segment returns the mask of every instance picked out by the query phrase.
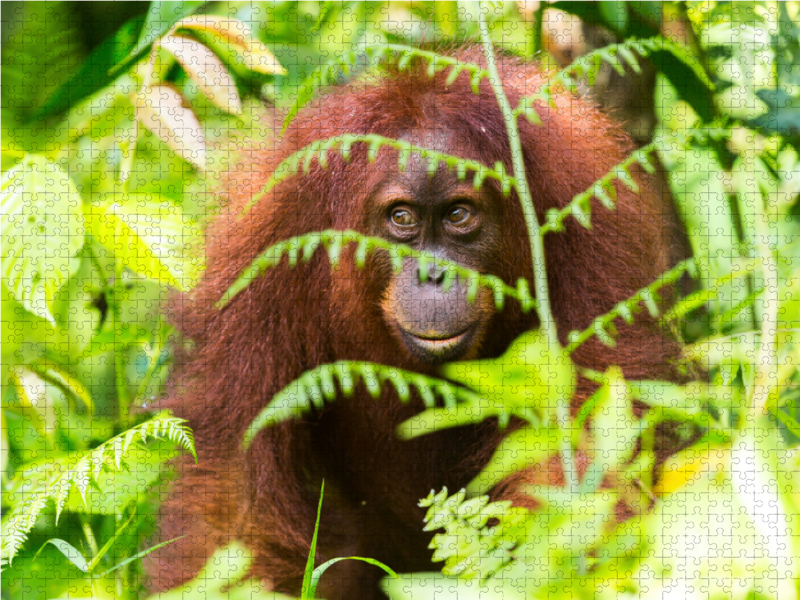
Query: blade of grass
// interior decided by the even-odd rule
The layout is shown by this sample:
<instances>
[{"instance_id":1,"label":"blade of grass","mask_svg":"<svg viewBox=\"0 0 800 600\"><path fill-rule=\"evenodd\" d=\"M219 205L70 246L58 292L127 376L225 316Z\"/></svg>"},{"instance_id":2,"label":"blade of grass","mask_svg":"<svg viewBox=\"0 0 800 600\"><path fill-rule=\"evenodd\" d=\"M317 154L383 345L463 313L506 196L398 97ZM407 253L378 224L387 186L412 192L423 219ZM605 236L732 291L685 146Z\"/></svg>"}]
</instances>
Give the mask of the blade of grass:
<instances>
[{"instance_id":1,"label":"blade of grass","mask_svg":"<svg viewBox=\"0 0 800 600\"><path fill-rule=\"evenodd\" d=\"M310 547L302 584L301 597L304 600L309 600L313 598L314 590L312 586L314 575L314 563L316 548L324 491L324 478L321 487L317 516L313 535Z\"/></svg>"}]
</instances>

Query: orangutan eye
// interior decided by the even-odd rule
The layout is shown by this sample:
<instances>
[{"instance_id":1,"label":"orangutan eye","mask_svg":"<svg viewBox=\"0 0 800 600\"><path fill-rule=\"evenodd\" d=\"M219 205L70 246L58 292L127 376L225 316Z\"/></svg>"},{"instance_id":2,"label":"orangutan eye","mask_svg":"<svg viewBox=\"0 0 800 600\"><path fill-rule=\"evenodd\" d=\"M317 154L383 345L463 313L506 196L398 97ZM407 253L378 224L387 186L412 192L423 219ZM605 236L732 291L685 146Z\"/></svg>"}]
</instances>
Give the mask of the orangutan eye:
<instances>
[{"instance_id":1,"label":"orangutan eye","mask_svg":"<svg viewBox=\"0 0 800 600\"><path fill-rule=\"evenodd\" d=\"M417 221L413 214L408 209L402 208L397 208L391 212L391 220L393 224L402 227L408 227L416 225Z\"/></svg>"},{"instance_id":2,"label":"orangutan eye","mask_svg":"<svg viewBox=\"0 0 800 600\"><path fill-rule=\"evenodd\" d=\"M451 209L447 215L446 218L449 224L462 226L468 223L472 216L472 212L467 207L459 205Z\"/></svg>"}]
</instances>

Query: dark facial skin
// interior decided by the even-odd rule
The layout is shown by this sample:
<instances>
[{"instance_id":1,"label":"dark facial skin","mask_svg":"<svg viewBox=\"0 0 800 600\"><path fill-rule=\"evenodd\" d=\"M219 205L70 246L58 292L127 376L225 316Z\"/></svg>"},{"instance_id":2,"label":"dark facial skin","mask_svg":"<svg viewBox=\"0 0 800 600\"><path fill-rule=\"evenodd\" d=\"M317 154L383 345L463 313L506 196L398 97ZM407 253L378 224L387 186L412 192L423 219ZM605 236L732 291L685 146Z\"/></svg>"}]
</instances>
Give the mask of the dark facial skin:
<instances>
[{"instance_id":1,"label":"dark facial skin","mask_svg":"<svg viewBox=\"0 0 800 600\"><path fill-rule=\"evenodd\" d=\"M459 181L454 172L442 168L432 177L428 176L426 163L413 156L405 172L393 172L377 185L366 206L369 234L429 252L485 274L499 252L501 242L499 200L490 189L475 190L470 179ZM381 307L385 321L400 344L410 355L427 364L438 364L449 361L474 358L478 352L494 309L490 291L482 287L475 301L468 302L466 281L458 278L448 290L443 289L444 269L430 265L426 282L420 282L417 261L407 258L400 273L392 275L382 297ZM427 140L427 147L441 147L447 153L447 136L437 132ZM422 145L426 140L413 139Z\"/></svg>"}]
</instances>

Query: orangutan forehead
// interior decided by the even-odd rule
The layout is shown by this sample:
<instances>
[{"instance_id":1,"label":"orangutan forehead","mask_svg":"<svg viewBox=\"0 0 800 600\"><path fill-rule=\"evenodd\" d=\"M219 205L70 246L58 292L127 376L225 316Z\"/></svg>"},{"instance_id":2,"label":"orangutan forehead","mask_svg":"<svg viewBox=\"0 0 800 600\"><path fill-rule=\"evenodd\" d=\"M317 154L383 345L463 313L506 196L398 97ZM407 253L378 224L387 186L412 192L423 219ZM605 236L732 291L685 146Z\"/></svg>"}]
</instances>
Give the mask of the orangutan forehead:
<instances>
[{"instance_id":1,"label":"orangutan forehead","mask_svg":"<svg viewBox=\"0 0 800 600\"><path fill-rule=\"evenodd\" d=\"M384 152L379 161L376 176L368 182L372 189L382 185L387 180L404 182L408 185L418 188L426 181L433 179L437 185L449 184L454 185L459 182L455 172L447 167L444 162L440 162L436 173L432 178L429 174L429 159L414 151L408 158L403 171L398 170L397 154L393 152ZM454 155L469 159L479 160L477 156L469 156L476 153L471 148L475 145L468 142L465 132L453 129L437 127L433 128L417 128L400 133L397 137L423 150L434 150L443 154Z\"/></svg>"},{"instance_id":2,"label":"orangutan forehead","mask_svg":"<svg viewBox=\"0 0 800 600\"><path fill-rule=\"evenodd\" d=\"M465 129L457 129L434 126L427 128L416 128L403 133L401 136L402 139L422 148L432 149L447 154L452 154L458 151L464 150L467 145L469 140ZM473 158L462 153L459 155L465 158Z\"/></svg>"}]
</instances>

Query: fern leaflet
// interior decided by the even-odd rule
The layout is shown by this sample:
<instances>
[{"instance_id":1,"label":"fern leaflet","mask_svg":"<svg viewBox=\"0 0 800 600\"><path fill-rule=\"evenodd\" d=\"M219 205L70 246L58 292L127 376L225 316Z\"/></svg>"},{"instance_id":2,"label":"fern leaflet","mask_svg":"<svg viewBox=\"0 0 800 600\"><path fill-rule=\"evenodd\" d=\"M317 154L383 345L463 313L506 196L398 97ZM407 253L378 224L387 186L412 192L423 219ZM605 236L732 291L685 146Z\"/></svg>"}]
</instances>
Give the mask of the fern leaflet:
<instances>
[{"instance_id":1,"label":"fern leaflet","mask_svg":"<svg viewBox=\"0 0 800 600\"><path fill-rule=\"evenodd\" d=\"M357 71L380 65L388 65L402 71L414 64L414 59L422 59L428 62L427 74L431 77L445 69L450 69L445 85L451 85L463 71L469 75L473 91L477 93L481 80L488 77L488 72L479 65L472 63L465 63L455 58L401 44L388 44L383 43L368 45L360 50L347 52L328 63L322 64L315 68L301 85L295 102L289 110L283 124L282 131L285 131L299 112L321 88L339 83L342 77L349 77Z\"/></svg>"},{"instance_id":2,"label":"fern leaflet","mask_svg":"<svg viewBox=\"0 0 800 600\"><path fill-rule=\"evenodd\" d=\"M474 186L478 190L486 179L492 179L500 182L503 194L508 194L517 184L513 176L507 174L502 163L498 162L491 168L477 161L439 152L433 149L417 146L408 141L389 138L375 134L345 134L316 141L294 153L279 163L263 188L252 198L245 208L245 212L261 200L279 183L302 172L309 174L314 158L324 170L328 164L328 153L332 151L338 152L345 161L349 161L353 145L363 143L368 145L368 161L374 162L382 148L387 147L398 150L398 170L404 171L412 154L416 154L427 161L428 174L434 175L441 163L455 171L460 180L465 180L468 172L474 172Z\"/></svg>"},{"instance_id":3,"label":"fern leaflet","mask_svg":"<svg viewBox=\"0 0 800 600\"><path fill-rule=\"evenodd\" d=\"M346 395L351 395L357 383L362 382L372 397L379 398L384 384L388 382L393 386L402 402L410 402L412 386L417 389L426 408L435 408L437 398L442 399L446 407L453 408L460 402L475 402L480 398L475 392L443 380L398 368L374 363L357 361L339 361L334 363L320 366L305 373L273 397L269 405L262 410L245 433L242 444L243 448L249 448L258 432L265 427L292 418L297 418L316 409L321 410L327 401L335 400L339 390Z\"/></svg>"},{"instance_id":4,"label":"fern leaflet","mask_svg":"<svg viewBox=\"0 0 800 600\"><path fill-rule=\"evenodd\" d=\"M533 124L542 124L534 105L538 101L553 105L553 90L563 86L575 94L581 81L585 80L592 86L603 63L610 64L619 74L624 76L626 63L636 74L641 72L636 54L646 58L655 52L664 51L669 52L689 67L703 83L711 88L713 85L705 72L687 52L684 47L661 36L647 39L630 39L623 43L600 48L581 57L552 77L536 94L522 98L514 112L516 116L524 115Z\"/></svg>"},{"instance_id":5,"label":"fern leaflet","mask_svg":"<svg viewBox=\"0 0 800 600\"><path fill-rule=\"evenodd\" d=\"M421 281L425 281L430 265L446 268L442 288L446 293L459 277L467 283L467 299L471 302L476 298L480 287L492 289L496 308L502 311L505 297L516 298L521 304L523 311L527 312L537 304L530 292L527 281L523 278L518 279L516 288L509 286L496 276L483 274L427 252L419 251L407 246L390 242L381 238L364 235L352 230L325 230L304 234L278 243L266 249L248 266L217 303L218 308L224 307L235 296L250 285L252 281L268 270L279 265L284 255L288 257L288 266L294 268L301 259L308 262L320 246L325 249L333 269L338 266L342 251L352 244L356 244L355 261L358 268L364 268L368 253L380 250L389 252L394 271L400 272L407 257L418 261Z\"/></svg>"},{"instance_id":6,"label":"fern leaflet","mask_svg":"<svg viewBox=\"0 0 800 600\"><path fill-rule=\"evenodd\" d=\"M655 173L655 167L651 162L649 155L655 152L656 146L654 142L633 153L621 163L617 165L603 177L595 182L589 189L575 196L569 204L561 209L550 209L547 214L546 221L542 228L542 233L563 231L565 219L571 215L585 228L591 229L591 198L597 198L609 210L615 210L616 192L613 182L618 179L629 189L638 194L639 187L631 174L630 169L634 164L639 164L649 173Z\"/></svg>"},{"instance_id":7,"label":"fern leaflet","mask_svg":"<svg viewBox=\"0 0 800 600\"><path fill-rule=\"evenodd\" d=\"M482 496L467 500L465 489L449 497L447 487L437 494L431 491L430 495L419 502L419 506L427 508L424 531L445 530L434 536L430 546L434 551L432 561L444 561L443 574L468 579L479 578L484 581L490 579L515 560L513 550L524 541L531 515L525 508L511 506L511 501L489 502L488 496ZM488 526L489 520L495 520L496 524Z\"/></svg>"},{"instance_id":8,"label":"fern leaflet","mask_svg":"<svg viewBox=\"0 0 800 600\"><path fill-rule=\"evenodd\" d=\"M639 291L629 298L619 303L610 311L594 319L588 328L580 332L574 331L570 332L566 349L567 353L572 353L587 340L596 335L605 346L614 347L616 343L613 337L617 334L613 321L620 317L630 324L634 322L634 315L641 311L641 306L643 302L653 319L660 315L658 303L661 299L656 292L661 288L673 284L686 272L695 278L698 274L696 261L692 259L687 259L661 275L658 279Z\"/></svg>"},{"instance_id":9,"label":"fern leaflet","mask_svg":"<svg viewBox=\"0 0 800 600\"><path fill-rule=\"evenodd\" d=\"M102 471L120 470L126 467L124 456L134 441L146 442L149 438L158 438L171 440L190 452L196 458L193 435L183 419L165 415L158 416L114 437L82 456L70 469L56 473L45 484L25 493L25 499L11 510L3 521L3 536L0 545L0 564L9 564L21 547L41 512L50 500L54 501L57 521L67 501L68 495L73 485L77 488L85 502L85 495L89 485L95 482Z\"/></svg>"}]
</instances>

